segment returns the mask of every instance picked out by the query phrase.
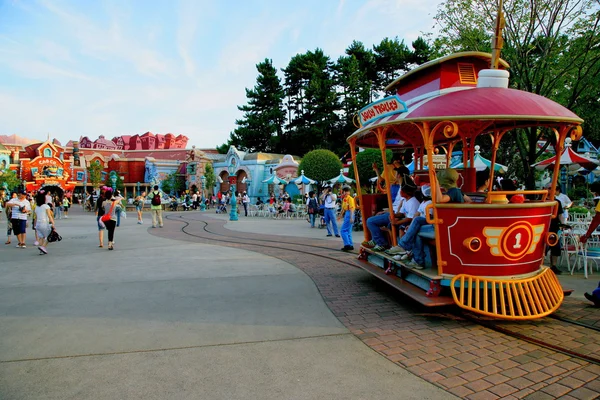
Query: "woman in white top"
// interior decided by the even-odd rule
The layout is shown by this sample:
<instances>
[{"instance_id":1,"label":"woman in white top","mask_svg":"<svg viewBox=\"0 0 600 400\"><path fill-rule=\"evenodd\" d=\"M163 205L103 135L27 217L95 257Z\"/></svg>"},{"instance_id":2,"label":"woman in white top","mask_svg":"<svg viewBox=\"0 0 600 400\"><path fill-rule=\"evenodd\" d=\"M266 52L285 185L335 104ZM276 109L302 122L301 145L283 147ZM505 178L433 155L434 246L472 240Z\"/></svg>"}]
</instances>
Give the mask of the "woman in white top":
<instances>
[{"instance_id":1,"label":"woman in white top","mask_svg":"<svg viewBox=\"0 0 600 400\"><path fill-rule=\"evenodd\" d=\"M41 254L48 254L46 247L48 243L47 239L51 231L54 224L54 215L49 205L45 201L45 195L43 191L40 191L36 197L35 220L36 221L35 226L39 244L38 248Z\"/></svg>"}]
</instances>

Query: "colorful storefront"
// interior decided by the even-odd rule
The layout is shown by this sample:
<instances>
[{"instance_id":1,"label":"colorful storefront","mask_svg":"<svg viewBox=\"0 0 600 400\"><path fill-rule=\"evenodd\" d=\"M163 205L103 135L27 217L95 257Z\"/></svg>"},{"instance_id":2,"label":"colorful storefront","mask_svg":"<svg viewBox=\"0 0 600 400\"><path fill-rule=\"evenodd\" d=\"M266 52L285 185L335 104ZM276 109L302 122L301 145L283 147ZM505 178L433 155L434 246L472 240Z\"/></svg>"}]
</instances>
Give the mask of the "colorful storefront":
<instances>
[{"instance_id":1,"label":"colorful storefront","mask_svg":"<svg viewBox=\"0 0 600 400\"><path fill-rule=\"evenodd\" d=\"M232 145L222 161L214 161L213 166L217 181L217 191L226 192L233 188L238 192L246 191L254 203L259 196L263 201L272 193L277 196L280 192L286 191L292 196L300 193L298 188L293 182L286 185L277 185L262 183L274 174L285 181L289 182L298 176L298 161L291 155L286 155L267 153L249 153L238 150Z\"/></svg>"}]
</instances>

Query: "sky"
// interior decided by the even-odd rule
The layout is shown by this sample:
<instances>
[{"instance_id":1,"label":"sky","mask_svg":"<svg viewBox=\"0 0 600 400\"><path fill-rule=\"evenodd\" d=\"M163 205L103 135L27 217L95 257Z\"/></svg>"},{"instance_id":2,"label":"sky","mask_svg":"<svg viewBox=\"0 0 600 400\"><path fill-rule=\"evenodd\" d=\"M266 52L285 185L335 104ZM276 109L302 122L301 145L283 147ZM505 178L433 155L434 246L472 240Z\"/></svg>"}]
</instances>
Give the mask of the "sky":
<instances>
[{"instance_id":1,"label":"sky","mask_svg":"<svg viewBox=\"0 0 600 400\"><path fill-rule=\"evenodd\" d=\"M146 132L183 134L189 138L188 146L211 148L226 142L241 115L236 106L246 104L245 89L255 86L257 74L255 65L268 57L279 70L285 68L293 55L320 48L335 61L355 39L370 48L386 37L397 37L409 44L424 32L431 32L434 24L433 18L440 0L214 0L94 0L0 0L0 134L45 140L48 135L64 143L86 136L93 140L102 135L110 139L116 136L139 134Z\"/></svg>"}]
</instances>

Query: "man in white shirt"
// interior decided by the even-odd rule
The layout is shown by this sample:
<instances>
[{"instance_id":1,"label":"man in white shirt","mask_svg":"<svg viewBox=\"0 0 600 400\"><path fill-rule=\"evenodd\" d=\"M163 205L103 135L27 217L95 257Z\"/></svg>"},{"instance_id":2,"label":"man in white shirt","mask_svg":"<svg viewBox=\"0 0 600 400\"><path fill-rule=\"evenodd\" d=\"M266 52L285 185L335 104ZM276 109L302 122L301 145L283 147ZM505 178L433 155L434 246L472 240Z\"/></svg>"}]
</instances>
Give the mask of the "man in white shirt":
<instances>
[{"instance_id":1,"label":"man in white shirt","mask_svg":"<svg viewBox=\"0 0 600 400\"><path fill-rule=\"evenodd\" d=\"M198 203L198 196L197 192L194 192L192 195L191 199L192 201L192 207L195 211L197 209L199 204Z\"/></svg>"},{"instance_id":2,"label":"man in white shirt","mask_svg":"<svg viewBox=\"0 0 600 400\"><path fill-rule=\"evenodd\" d=\"M242 200L242 204L244 208L246 218L248 215L248 209L250 201L250 199L245 190L243 193Z\"/></svg>"},{"instance_id":3,"label":"man in white shirt","mask_svg":"<svg viewBox=\"0 0 600 400\"><path fill-rule=\"evenodd\" d=\"M327 236L330 237L332 236L332 230L336 237L340 237L336 220L337 195L333 192L331 186L325 186L324 191L322 197L322 201L324 205L324 220L326 225L327 231Z\"/></svg>"},{"instance_id":4,"label":"man in white shirt","mask_svg":"<svg viewBox=\"0 0 600 400\"><path fill-rule=\"evenodd\" d=\"M571 200L566 194L562 193L561 192L561 188L557 184L555 198L558 202L560 200L563 210L564 221L568 221L568 209L572 206L573 202Z\"/></svg>"},{"instance_id":5,"label":"man in white shirt","mask_svg":"<svg viewBox=\"0 0 600 400\"><path fill-rule=\"evenodd\" d=\"M20 190L16 199L11 199L6 205L7 208L11 208L12 213L11 216L11 222L13 231L18 240L17 248L26 248L26 225L28 216L31 212L31 203L26 199L26 190Z\"/></svg>"}]
</instances>

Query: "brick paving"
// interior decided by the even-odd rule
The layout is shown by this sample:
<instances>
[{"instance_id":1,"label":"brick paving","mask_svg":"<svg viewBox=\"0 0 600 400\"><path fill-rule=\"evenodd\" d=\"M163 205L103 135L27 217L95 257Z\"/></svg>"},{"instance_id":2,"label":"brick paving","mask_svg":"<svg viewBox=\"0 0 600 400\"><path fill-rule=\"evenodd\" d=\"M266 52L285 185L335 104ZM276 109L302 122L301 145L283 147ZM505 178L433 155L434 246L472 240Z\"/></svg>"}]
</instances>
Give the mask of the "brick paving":
<instances>
[{"instance_id":1,"label":"brick paving","mask_svg":"<svg viewBox=\"0 0 600 400\"><path fill-rule=\"evenodd\" d=\"M410 300L366 272L351 265L356 265L356 255L336 251L340 244L312 239L229 231L224 227L225 221L214 219L202 214L194 214L179 220L173 217L165 223L165 229L150 229L150 233L172 239L247 249L281 259L304 271L314 282L331 311L349 330L373 350L418 376L460 397L470 399L549 399L553 398L576 399L600 399L600 366L508 336L462 319L447 310L429 310ZM570 343L572 347L593 354L600 354L596 332L572 325L548 318L522 323L503 323L504 326L552 343ZM599 326L600 312L580 301L567 298L558 315ZM281 241L294 242L311 252L281 251L295 247L288 244L277 244ZM191 224L184 229L189 233L200 237L186 235L181 230L185 221ZM260 244L247 239L267 240L269 244ZM205 226L215 234L204 231ZM227 243L232 237L235 243Z\"/></svg>"}]
</instances>

